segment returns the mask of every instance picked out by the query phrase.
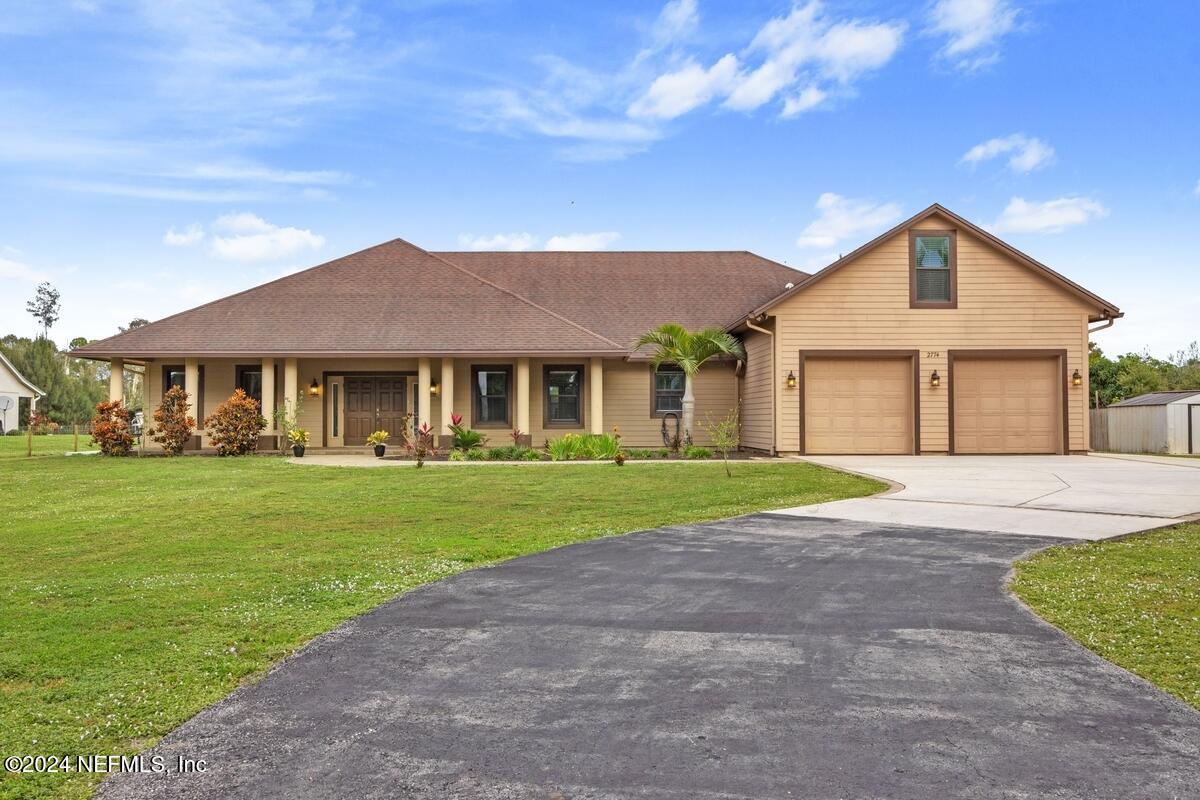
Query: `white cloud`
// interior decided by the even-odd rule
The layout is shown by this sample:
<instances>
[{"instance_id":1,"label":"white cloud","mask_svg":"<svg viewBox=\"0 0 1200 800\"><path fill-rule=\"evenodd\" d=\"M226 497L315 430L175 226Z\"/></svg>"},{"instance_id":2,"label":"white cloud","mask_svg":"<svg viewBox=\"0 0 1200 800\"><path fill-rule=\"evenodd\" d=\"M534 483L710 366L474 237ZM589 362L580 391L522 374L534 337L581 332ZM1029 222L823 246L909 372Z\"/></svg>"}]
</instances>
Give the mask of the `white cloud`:
<instances>
[{"instance_id":1,"label":"white cloud","mask_svg":"<svg viewBox=\"0 0 1200 800\"><path fill-rule=\"evenodd\" d=\"M1067 197L1041 202L1031 202L1019 197L1013 197L992 227L995 232L1018 233L1058 233L1070 227L1078 226L1108 215L1109 211L1099 202L1084 197Z\"/></svg>"},{"instance_id":2,"label":"white cloud","mask_svg":"<svg viewBox=\"0 0 1200 800\"><path fill-rule=\"evenodd\" d=\"M604 250L620 238L620 234L616 232L596 232L592 233L573 233L565 235L553 236L546 242L545 251L581 251Z\"/></svg>"},{"instance_id":3,"label":"white cloud","mask_svg":"<svg viewBox=\"0 0 1200 800\"><path fill-rule=\"evenodd\" d=\"M193 246L203 240L205 234L201 225L197 223L193 223L183 230L178 232L173 226L165 232L162 240L164 245L179 247Z\"/></svg>"},{"instance_id":4,"label":"white cloud","mask_svg":"<svg viewBox=\"0 0 1200 800\"><path fill-rule=\"evenodd\" d=\"M800 82L819 91L827 91L815 85L817 80L846 90L855 80L889 62L900 46L906 26L901 22L881 23L854 19L836 21L824 15L821 4L815 1L796 7L786 16L772 19L761 28L747 49L748 54L764 53L762 63L752 71L739 75L736 87L726 99L725 106L739 110L753 110L770 101L782 92Z\"/></svg>"},{"instance_id":5,"label":"white cloud","mask_svg":"<svg viewBox=\"0 0 1200 800\"><path fill-rule=\"evenodd\" d=\"M194 189L178 187L137 185L107 182L48 180L44 185L61 190L151 200L191 202L238 203L267 199L262 192L239 189Z\"/></svg>"},{"instance_id":6,"label":"white cloud","mask_svg":"<svg viewBox=\"0 0 1200 800\"><path fill-rule=\"evenodd\" d=\"M814 207L820 212L818 217L803 230L796 243L800 248L830 248L845 239L855 236L862 238L879 232L899 220L902 210L897 203L878 203L868 200L846 198L837 194L828 192L820 195Z\"/></svg>"},{"instance_id":7,"label":"white cloud","mask_svg":"<svg viewBox=\"0 0 1200 800\"><path fill-rule=\"evenodd\" d=\"M786 118L791 118L821 105L829 97L826 92L814 86L810 86L803 89L799 94L786 98L781 115Z\"/></svg>"},{"instance_id":8,"label":"white cloud","mask_svg":"<svg viewBox=\"0 0 1200 800\"><path fill-rule=\"evenodd\" d=\"M1196 185L1193 191L1196 196L1200 197L1200 180L1198 180Z\"/></svg>"},{"instance_id":9,"label":"white cloud","mask_svg":"<svg viewBox=\"0 0 1200 800\"><path fill-rule=\"evenodd\" d=\"M317 250L325 244L325 238L309 230L292 227L278 227L251 213L245 212L218 217L211 226L212 231L211 250L216 257L237 261L270 261L292 256L310 250Z\"/></svg>"},{"instance_id":10,"label":"white cloud","mask_svg":"<svg viewBox=\"0 0 1200 800\"><path fill-rule=\"evenodd\" d=\"M968 71L978 69L995 62L999 57L999 40L1017 26L1018 11L1006 0L937 0L931 8L929 15L929 32L947 38L940 55L960 68Z\"/></svg>"},{"instance_id":11,"label":"white cloud","mask_svg":"<svg viewBox=\"0 0 1200 800\"><path fill-rule=\"evenodd\" d=\"M656 44L660 46L680 39L690 35L696 31L699 23L699 17L697 0L670 0L663 7L653 27L652 34Z\"/></svg>"},{"instance_id":12,"label":"white cloud","mask_svg":"<svg viewBox=\"0 0 1200 800\"><path fill-rule=\"evenodd\" d=\"M32 283L36 283L49 279L46 274L24 263L0 257L0 278L19 280Z\"/></svg>"},{"instance_id":13,"label":"white cloud","mask_svg":"<svg viewBox=\"0 0 1200 800\"><path fill-rule=\"evenodd\" d=\"M476 236L469 234L463 234L458 237L459 245L466 249L476 251L524 251L532 249L537 244L537 237L528 233L503 233L490 236Z\"/></svg>"},{"instance_id":14,"label":"white cloud","mask_svg":"<svg viewBox=\"0 0 1200 800\"><path fill-rule=\"evenodd\" d=\"M1007 164L1015 172L1026 173L1052 163L1055 153L1052 147L1039 139L1028 137L1023 134L1017 133L1004 137L991 139L973 147L962 157L961 162L973 166L985 161L1004 155L1009 155Z\"/></svg>"},{"instance_id":15,"label":"white cloud","mask_svg":"<svg viewBox=\"0 0 1200 800\"><path fill-rule=\"evenodd\" d=\"M268 183L294 185L330 185L347 183L352 179L349 174L331 170L281 170L253 164L200 164L187 169L162 172L163 177L234 182Z\"/></svg>"},{"instance_id":16,"label":"white cloud","mask_svg":"<svg viewBox=\"0 0 1200 800\"><path fill-rule=\"evenodd\" d=\"M716 94L729 92L738 70L738 58L728 53L707 70L692 60L680 70L662 75L655 79L645 93L630 105L628 112L631 116L672 119L710 101Z\"/></svg>"}]
</instances>

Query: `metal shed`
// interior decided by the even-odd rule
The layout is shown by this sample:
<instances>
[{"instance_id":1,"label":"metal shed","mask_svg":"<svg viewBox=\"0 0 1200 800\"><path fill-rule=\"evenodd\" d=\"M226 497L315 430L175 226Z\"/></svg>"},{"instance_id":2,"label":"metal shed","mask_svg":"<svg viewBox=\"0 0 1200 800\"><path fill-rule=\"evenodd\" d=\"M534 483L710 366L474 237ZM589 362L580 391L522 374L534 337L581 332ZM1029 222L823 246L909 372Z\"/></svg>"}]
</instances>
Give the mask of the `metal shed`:
<instances>
[{"instance_id":1,"label":"metal shed","mask_svg":"<svg viewBox=\"0 0 1200 800\"><path fill-rule=\"evenodd\" d=\"M1154 392L1127 399L1103 409L1095 409L1090 412L1091 432L1091 449L1099 451L1135 453L1200 454L1200 390Z\"/></svg>"}]
</instances>

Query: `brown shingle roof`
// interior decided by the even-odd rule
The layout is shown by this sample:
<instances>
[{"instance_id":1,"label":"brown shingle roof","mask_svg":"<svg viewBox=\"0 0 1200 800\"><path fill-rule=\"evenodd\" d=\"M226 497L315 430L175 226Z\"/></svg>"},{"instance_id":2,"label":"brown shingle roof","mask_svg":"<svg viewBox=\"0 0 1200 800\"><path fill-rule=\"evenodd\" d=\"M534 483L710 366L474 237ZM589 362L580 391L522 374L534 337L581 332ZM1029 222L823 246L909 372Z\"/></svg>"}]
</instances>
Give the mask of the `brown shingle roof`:
<instances>
[{"instance_id":1,"label":"brown shingle roof","mask_svg":"<svg viewBox=\"0 0 1200 800\"><path fill-rule=\"evenodd\" d=\"M612 340L628 345L643 333L665 322L676 322L690 329L727 325L785 291L787 283L799 283L809 275L745 251L603 252L444 252L439 254L477 273L490 278Z\"/></svg>"},{"instance_id":2,"label":"brown shingle roof","mask_svg":"<svg viewBox=\"0 0 1200 800\"><path fill-rule=\"evenodd\" d=\"M110 357L203 356L363 355L510 354L624 354L635 337L662 322L673 321L692 328L724 324L783 291L786 282L802 280L806 275L746 252L646 252L430 253L399 238L74 350L76 356Z\"/></svg>"},{"instance_id":3,"label":"brown shingle roof","mask_svg":"<svg viewBox=\"0 0 1200 800\"><path fill-rule=\"evenodd\" d=\"M486 279L404 241L397 239L207 304L75 350L74 355L90 356L247 355L500 353L620 353L625 348Z\"/></svg>"}]
</instances>

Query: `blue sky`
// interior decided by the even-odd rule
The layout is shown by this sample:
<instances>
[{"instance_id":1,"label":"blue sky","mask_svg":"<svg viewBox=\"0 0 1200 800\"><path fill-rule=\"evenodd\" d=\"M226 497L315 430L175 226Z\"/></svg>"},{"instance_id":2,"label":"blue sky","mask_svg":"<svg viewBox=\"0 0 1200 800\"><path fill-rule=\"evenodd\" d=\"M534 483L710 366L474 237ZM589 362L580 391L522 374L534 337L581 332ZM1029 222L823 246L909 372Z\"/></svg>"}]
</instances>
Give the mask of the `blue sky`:
<instances>
[{"instance_id":1,"label":"blue sky","mask_svg":"<svg viewBox=\"0 0 1200 800\"><path fill-rule=\"evenodd\" d=\"M372 3L75 0L8 4L0 18L0 333L37 331L23 307L38 280L51 280L63 293L63 317L52 335L102 337L137 315L153 319L399 235L429 249L481 248L748 249L800 268L814 269L937 200L1124 308L1128 317L1096 338L1107 351L1174 351L1200 336L1200 4L997 0L771 2L563 3L418 0Z\"/></svg>"}]
</instances>

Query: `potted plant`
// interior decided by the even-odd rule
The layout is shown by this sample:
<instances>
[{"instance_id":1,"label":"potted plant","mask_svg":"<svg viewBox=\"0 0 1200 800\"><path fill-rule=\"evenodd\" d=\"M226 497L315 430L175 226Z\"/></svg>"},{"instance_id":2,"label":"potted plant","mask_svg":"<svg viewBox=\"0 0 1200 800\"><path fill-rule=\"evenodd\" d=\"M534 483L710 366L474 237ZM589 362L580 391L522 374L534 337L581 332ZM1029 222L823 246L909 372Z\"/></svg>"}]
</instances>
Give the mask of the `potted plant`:
<instances>
[{"instance_id":1,"label":"potted plant","mask_svg":"<svg viewBox=\"0 0 1200 800\"><path fill-rule=\"evenodd\" d=\"M386 443L389 437L388 431L379 430L370 434L367 438L367 444L373 446L375 456L380 459L384 456L386 449Z\"/></svg>"},{"instance_id":2,"label":"potted plant","mask_svg":"<svg viewBox=\"0 0 1200 800\"><path fill-rule=\"evenodd\" d=\"M298 458L303 457L310 435L307 430L299 427L288 429L287 437L292 446L293 455Z\"/></svg>"}]
</instances>

